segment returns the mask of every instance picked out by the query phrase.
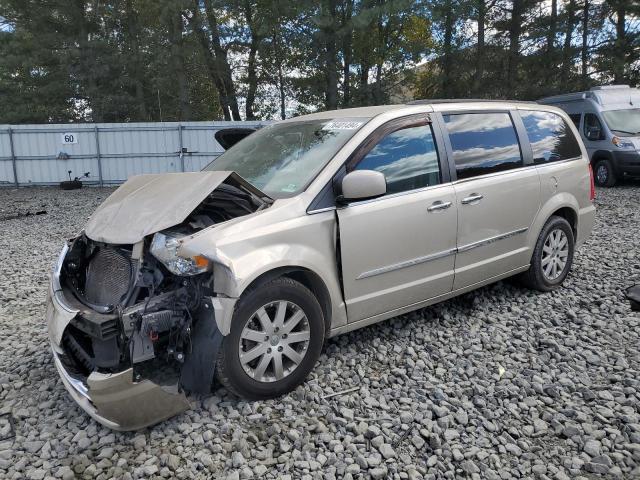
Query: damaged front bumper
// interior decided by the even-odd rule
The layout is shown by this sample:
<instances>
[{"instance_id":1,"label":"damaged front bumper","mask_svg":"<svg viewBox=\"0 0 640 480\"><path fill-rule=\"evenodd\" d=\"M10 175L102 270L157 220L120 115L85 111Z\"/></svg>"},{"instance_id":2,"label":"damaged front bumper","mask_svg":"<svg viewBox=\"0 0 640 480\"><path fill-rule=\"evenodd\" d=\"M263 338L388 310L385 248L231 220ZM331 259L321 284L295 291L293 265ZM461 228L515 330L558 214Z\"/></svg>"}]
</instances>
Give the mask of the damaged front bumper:
<instances>
[{"instance_id":1,"label":"damaged front bumper","mask_svg":"<svg viewBox=\"0 0 640 480\"><path fill-rule=\"evenodd\" d=\"M60 267L67 252L66 245L61 253L59 262L53 273L48 294L46 313L48 330L56 368L67 390L79 406L96 421L112 429L122 431L136 430L165 420L188 409L190 405L184 393L180 391L178 385L161 386L147 379L134 381L133 367L116 373L91 372L88 377L76 372L62 345L64 331L79 312L65 298L59 281Z\"/></svg>"},{"instance_id":2,"label":"damaged front bumper","mask_svg":"<svg viewBox=\"0 0 640 480\"><path fill-rule=\"evenodd\" d=\"M123 431L137 430L160 422L188 409L190 405L184 394L177 391L170 393L166 389L148 380L133 382L133 368L114 374L104 374L93 372L85 380L73 376L65 367L58 353L54 349L53 353L55 365L67 390L79 406L96 421L114 430Z\"/></svg>"},{"instance_id":3,"label":"damaged front bumper","mask_svg":"<svg viewBox=\"0 0 640 480\"><path fill-rule=\"evenodd\" d=\"M109 374L93 372L87 377L76 374L65 363L65 354L61 347L61 340L64 330L78 312L65 303L61 291L53 292L53 281L47 301L47 322L55 365L66 389L79 406L96 421L112 429L122 431L136 430L165 420L188 409L190 405L184 393L178 391L177 385L173 388L158 385L148 380L133 381L133 368L117 373Z\"/></svg>"}]
</instances>

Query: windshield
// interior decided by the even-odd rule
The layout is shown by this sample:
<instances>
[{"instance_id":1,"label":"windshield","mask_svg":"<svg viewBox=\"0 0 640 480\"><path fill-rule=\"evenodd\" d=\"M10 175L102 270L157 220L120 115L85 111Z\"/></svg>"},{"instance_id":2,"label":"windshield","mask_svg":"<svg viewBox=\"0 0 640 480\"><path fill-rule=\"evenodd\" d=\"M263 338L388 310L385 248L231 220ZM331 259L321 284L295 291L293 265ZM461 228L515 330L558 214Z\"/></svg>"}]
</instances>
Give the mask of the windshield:
<instances>
[{"instance_id":1,"label":"windshield","mask_svg":"<svg viewBox=\"0 0 640 480\"><path fill-rule=\"evenodd\" d=\"M602 113L605 120L610 130L626 135L634 135L640 133L640 109L626 109L620 110L606 111Z\"/></svg>"},{"instance_id":2,"label":"windshield","mask_svg":"<svg viewBox=\"0 0 640 480\"><path fill-rule=\"evenodd\" d=\"M304 190L308 185L340 149L368 119L364 118L342 118L337 120L325 119L274 124L257 131L232 147L208 165L204 170L233 171L274 199L292 196Z\"/></svg>"}]
</instances>

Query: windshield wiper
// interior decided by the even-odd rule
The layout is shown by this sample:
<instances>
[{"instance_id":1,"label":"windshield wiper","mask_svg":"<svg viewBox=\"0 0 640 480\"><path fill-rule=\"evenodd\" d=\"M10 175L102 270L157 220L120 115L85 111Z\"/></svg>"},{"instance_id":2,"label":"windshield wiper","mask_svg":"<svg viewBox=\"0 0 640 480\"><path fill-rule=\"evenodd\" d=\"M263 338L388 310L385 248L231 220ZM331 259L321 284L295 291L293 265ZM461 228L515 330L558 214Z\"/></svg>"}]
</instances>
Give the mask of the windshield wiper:
<instances>
[{"instance_id":1,"label":"windshield wiper","mask_svg":"<svg viewBox=\"0 0 640 480\"><path fill-rule=\"evenodd\" d=\"M627 131L618 129L611 129L614 131L618 132L632 135L636 135L636 134L640 133L640 131L634 132Z\"/></svg>"}]
</instances>

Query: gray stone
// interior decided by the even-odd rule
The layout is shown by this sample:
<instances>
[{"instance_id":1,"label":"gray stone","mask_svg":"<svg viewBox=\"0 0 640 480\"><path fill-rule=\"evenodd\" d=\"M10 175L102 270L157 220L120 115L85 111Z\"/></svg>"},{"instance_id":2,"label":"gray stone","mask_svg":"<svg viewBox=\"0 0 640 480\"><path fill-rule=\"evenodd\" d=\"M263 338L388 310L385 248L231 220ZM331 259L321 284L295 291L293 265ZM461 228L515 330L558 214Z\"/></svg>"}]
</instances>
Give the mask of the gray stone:
<instances>
[{"instance_id":1,"label":"gray stone","mask_svg":"<svg viewBox=\"0 0 640 480\"><path fill-rule=\"evenodd\" d=\"M596 457L600 455L601 451L601 445L599 441L591 439L590 439L585 442L583 449L583 451L592 457Z\"/></svg>"},{"instance_id":2,"label":"gray stone","mask_svg":"<svg viewBox=\"0 0 640 480\"><path fill-rule=\"evenodd\" d=\"M391 445L387 444L382 444L378 449L383 457L386 459L394 458L397 455Z\"/></svg>"},{"instance_id":3,"label":"gray stone","mask_svg":"<svg viewBox=\"0 0 640 480\"><path fill-rule=\"evenodd\" d=\"M381 480L386 478L387 474L387 469L384 467L377 467L369 470L369 474L373 480Z\"/></svg>"}]
</instances>

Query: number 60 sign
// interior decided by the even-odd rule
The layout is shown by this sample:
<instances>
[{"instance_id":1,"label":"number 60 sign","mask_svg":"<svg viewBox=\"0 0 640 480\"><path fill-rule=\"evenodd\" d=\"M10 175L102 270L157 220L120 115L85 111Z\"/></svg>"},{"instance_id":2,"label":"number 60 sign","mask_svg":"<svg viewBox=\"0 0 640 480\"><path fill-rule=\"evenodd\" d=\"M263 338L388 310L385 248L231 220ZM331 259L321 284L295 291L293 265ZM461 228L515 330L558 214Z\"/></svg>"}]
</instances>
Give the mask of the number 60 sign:
<instances>
[{"instance_id":1,"label":"number 60 sign","mask_svg":"<svg viewBox=\"0 0 640 480\"><path fill-rule=\"evenodd\" d=\"M61 140L62 144L77 144L78 142L76 134L72 133L62 133L61 136Z\"/></svg>"}]
</instances>

